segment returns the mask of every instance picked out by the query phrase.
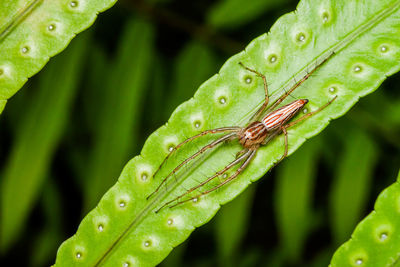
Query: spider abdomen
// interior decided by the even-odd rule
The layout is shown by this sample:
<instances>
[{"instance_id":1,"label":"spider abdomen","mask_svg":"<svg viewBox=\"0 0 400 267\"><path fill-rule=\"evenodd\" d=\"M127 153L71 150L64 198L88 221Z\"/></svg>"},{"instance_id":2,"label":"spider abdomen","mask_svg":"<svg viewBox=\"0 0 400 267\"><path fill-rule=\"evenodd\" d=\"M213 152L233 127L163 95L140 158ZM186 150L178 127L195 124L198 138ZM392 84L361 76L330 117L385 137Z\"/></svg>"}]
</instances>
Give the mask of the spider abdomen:
<instances>
[{"instance_id":1,"label":"spider abdomen","mask_svg":"<svg viewBox=\"0 0 400 267\"><path fill-rule=\"evenodd\" d=\"M279 128L280 127L286 122L292 118L301 108L308 103L308 99L299 99L276 110L266 115L262 120L263 125L265 126L268 131L274 130Z\"/></svg>"}]
</instances>

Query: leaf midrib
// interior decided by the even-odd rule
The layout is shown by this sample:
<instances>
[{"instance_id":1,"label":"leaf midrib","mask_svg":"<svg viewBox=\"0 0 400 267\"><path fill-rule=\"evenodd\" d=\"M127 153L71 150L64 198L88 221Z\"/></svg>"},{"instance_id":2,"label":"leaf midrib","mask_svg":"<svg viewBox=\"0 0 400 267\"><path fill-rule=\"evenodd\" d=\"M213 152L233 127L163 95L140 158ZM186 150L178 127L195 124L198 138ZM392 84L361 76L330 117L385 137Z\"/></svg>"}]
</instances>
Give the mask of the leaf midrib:
<instances>
[{"instance_id":1,"label":"leaf midrib","mask_svg":"<svg viewBox=\"0 0 400 267\"><path fill-rule=\"evenodd\" d=\"M14 15L10 21L1 26L0 31L0 43L3 42L6 37L33 11L36 7L40 5L43 0L33 0L31 3L25 6L21 9Z\"/></svg>"}]
</instances>

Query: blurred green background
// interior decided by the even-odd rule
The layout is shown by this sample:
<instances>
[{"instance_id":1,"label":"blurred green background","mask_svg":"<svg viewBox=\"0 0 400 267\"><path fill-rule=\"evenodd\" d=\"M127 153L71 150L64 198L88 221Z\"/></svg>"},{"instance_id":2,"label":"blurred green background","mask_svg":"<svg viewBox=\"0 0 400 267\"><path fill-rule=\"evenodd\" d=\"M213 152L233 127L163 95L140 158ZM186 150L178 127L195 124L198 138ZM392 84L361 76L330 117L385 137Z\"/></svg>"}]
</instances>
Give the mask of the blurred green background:
<instances>
[{"instance_id":1,"label":"blurred green background","mask_svg":"<svg viewBox=\"0 0 400 267\"><path fill-rule=\"evenodd\" d=\"M128 160L138 154L148 135L166 122L172 112L178 105L192 96L199 85L219 70L227 58L244 49L251 40L267 31L280 16L295 9L298 1L286 0L220 0L216 1L152 0L120 0L112 9L100 15L94 26L74 39L65 51L54 58L11 99L0 118L0 194L1 198L0 237L0 265L5 266L47 266L54 263L56 252L61 242L74 234L81 220L96 204L109 187L115 183L121 170ZM223 207L212 221L194 232L188 240L174 250L161 266L306 266L327 266L332 255L338 246L349 238L354 226L370 211L379 192L395 181L400 163L400 76L388 78L377 92L362 99L346 116L331 123L325 131L303 145L299 150L232 202Z\"/></svg>"}]
</instances>

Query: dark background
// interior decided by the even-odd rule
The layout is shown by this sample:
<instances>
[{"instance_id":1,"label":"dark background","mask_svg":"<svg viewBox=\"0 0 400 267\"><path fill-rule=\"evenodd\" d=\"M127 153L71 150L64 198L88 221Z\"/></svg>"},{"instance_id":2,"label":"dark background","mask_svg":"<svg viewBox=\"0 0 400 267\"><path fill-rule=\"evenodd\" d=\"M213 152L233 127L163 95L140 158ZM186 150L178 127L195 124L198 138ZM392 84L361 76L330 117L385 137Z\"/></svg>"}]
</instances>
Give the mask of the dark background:
<instances>
[{"instance_id":1,"label":"dark background","mask_svg":"<svg viewBox=\"0 0 400 267\"><path fill-rule=\"evenodd\" d=\"M126 162L139 153L148 135L166 122L171 113L178 105L192 96L200 84L213 75L230 56L244 49L251 40L267 31L280 16L296 9L297 1L283 0L279 1L267 0L255 10L251 10L231 21L228 16L235 17L235 12L223 13L223 1L150 0L146 1L121 0L113 8L101 14L90 29L72 41L71 46L53 59L39 74L32 78L9 102L0 118L0 179L4 185L14 149L25 139L35 152L17 165L26 171L22 181L29 181L34 158L44 150L49 159L39 162L45 170L35 179L39 181L29 205L17 234L2 248L1 263L14 266L47 266L53 264L58 246L66 239L73 235L85 214L92 209L105 191L114 183ZM335 250L348 239L356 224L372 210L376 198L383 189L395 181L400 161L400 110L399 75L388 78L376 92L364 98L345 116L333 122L319 135L308 142L292 156L253 185L238 198L224 207L211 222L196 230L190 238L172 252L162 265L169 266L327 266ZM75 62L79 72L70 75L76 78L73 95L64 109L65 116L59 116L63 126L54 126L60 132L46 151L34 137L17 134L25 129L33 129L40 137L41 143L46 137L38 125L46 125L50 113L32 115L43 85L50 80L56 91L66 71L64 62L71 60L68 54L77 41L86 47L82 58ZM136 58L129 58L121 51L130 44L124 34L132 21L141 23L132 40L143 38L141 31L151 32L151 37L144 39L142 47L147 47L151 58L138 73L146 77L140 83L140 101L132 103L131 116L125 116L120 125L114 124L110 116L121 117L117 107L114 113L107 113L107 106L118 105L118 94L113 94L120 84L129 89L130 80L124 81L126 74L116 71L136 64ZM102 164L91 163L97 152L100 156L109 153L105 174L110 174L107 181L90 180L89 170L102 168ZM121 146L101 146L101 140L119 140L122 131L132 138ZM101 183L96 192L90 191L87 184ZM46 100L55 104L63 96L44 94L55 99ZM243 7L261 2L257 0L247 0L242 3ZM25 197L22 191L14 197L17 202ZM109 130L106 137L98 133L103 129ZM20 186L29 190L29 182L23 182ZM291 182L290 176L297 173L299 178Z\"/></svg>"}]
</instances>

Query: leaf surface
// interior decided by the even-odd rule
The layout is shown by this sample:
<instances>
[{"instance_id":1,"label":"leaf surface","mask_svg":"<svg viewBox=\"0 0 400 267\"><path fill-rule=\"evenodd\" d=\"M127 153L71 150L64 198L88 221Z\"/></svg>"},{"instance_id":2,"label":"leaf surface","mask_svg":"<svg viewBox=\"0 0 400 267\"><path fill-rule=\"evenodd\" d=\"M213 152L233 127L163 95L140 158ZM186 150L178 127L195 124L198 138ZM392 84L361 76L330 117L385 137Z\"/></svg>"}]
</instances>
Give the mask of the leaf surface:
<instances>
[{"instance_id":1,"label":"leaf surface","mask_svg":"<svg viewBox=\"0 0 400 267\"><path fill-rule=\"evenodd\" d=\"M47 62L49 58L62 51L75 36L78 33L89 27L94 21L98 13L107 9L114 4L117 0L4 0L0 2L0 49L1 53L0 60L0 114L3 109L8 99L18 91L27 80L30 77L37 73Z\"/></svg>"},{"instance_id":2,"label":"leaf surface","mask_svg":"<svg viewBox=\"0 0 400 267\"><path fill-rule=\"evenodd\" d=\"M400 227L400 218L399 214L400 208L400 172L397 181L397 182L385 189L378 197L374 207L374 211L372 212L358 224L353 233L350 240L343 244L334 254L330 266L363 266L367 267L378 266L399 266L400 260L400 236L397 231Z\"/></svg>"},{"instance_id":3,"label":"leaf surface","mask_svg":"<svg viewBox=\"0 0 400 267\"><path fill-rule=\"evenodd\" d=\"M179 106L174 112L166 125L157 130L148 138L140 155L132 159L125 167L117 183L104 196L96 208L83 219L76 234L64 243L59 249L56 262L57 266L152 266L158 263L176 246L186 239L195 228L209 221L218 210L221 205L231 200L246 188L248 184L260 178L282 154L284 149L282 136L273 140L269 145L261 148L252 162L235 181L217 191L202 198L196 203L190 202L172 209L166 208L157 213L153 212L164 203L185 191L232 161L240 148L237 142L222 145L186 167L172 179L150 200L145 199L159 184L169 171L216 136L206 136L186 146L173 155L157 175L153 174L167 154L170 147L203 130L224 126L239 125L243 126L263 101L264 93L261 79L240 67L238 61L267 75L272 102L318 63L334 54L315 74L293 93L293 97L310 99L306 110L315 110L337 95L337 99L320 113L289 129L289 154L293 153L305 140L319 133L333 119L342 115L363 96L372 92L390 75L399 70L400 44L399 26L400 12L400 1L320 1L302 0L299 5L297 11L281 17L268 33L253 40L244 51L232 57L224 64L219 73L202 84L193 98ZM209 189L219 183L218 179L205 188Z\"/></svg>"}]
</instances>

